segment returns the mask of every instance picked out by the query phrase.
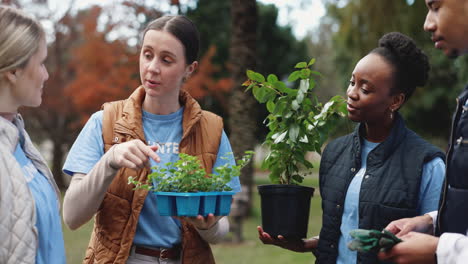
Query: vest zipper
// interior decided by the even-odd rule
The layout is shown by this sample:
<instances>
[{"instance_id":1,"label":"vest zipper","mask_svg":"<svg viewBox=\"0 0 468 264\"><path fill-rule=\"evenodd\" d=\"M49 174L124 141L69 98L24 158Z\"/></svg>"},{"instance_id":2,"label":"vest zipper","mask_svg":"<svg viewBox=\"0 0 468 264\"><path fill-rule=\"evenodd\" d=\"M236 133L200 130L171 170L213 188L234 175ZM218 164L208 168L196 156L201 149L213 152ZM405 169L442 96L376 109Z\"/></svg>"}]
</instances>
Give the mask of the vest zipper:
<instances>
[{"instance_id":1,"label":"vest zipper","mask_svg":"<svg viewBox=\"0 0 468 264\"><path fill-rule=\"evenodd\" d=\"M436 222L437 226L436 230L438 234L439 233L441 232L441 214L439 213L443 212L445 206L446 200L446 196L448 188L449 181L447 173L448 171L448 164L450 159L453 146L453 140L455 133L454 128L459 119L458 116L458 111L460 107L459 102L460 104L460 100L457 96L456 101L455 117L452 123L449 148L447 151L445 166L445 179L443 189L442 201L441 201Z\"/></svg>"},{"instance_id":2,"label":"vest zipper","mask_svg":"<svg viewBox=\"0 0 468 264\"><path fill-rule=\"evenodd\" d=\"M456 140L457 145L461 145L468 144L468 140L464 139L462 138L464 137L461 137Z\"/></svg>"}]
</instances>

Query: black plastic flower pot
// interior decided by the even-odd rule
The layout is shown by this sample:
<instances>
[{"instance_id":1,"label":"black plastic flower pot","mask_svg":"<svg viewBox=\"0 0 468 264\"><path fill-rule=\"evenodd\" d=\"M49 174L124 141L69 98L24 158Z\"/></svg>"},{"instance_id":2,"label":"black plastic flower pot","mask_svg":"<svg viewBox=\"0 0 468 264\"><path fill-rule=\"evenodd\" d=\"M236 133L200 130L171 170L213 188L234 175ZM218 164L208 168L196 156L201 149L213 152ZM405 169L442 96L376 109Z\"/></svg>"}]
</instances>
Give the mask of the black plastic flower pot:
<instances>
[{"instance_id":1,"label":"black plastic flower pot","mask_svg":"<svg viewBox=\"0 0 468 264\"><path fill-rule=\"evenodd\" d=\"M265 232L266 232L276 239L279 234L290 240L299 240L307 236L307 232L311 197L313 196L314 188L294 185L261 185L257 187L261 198L262 226Z\"/></svg>"}]
</instances>

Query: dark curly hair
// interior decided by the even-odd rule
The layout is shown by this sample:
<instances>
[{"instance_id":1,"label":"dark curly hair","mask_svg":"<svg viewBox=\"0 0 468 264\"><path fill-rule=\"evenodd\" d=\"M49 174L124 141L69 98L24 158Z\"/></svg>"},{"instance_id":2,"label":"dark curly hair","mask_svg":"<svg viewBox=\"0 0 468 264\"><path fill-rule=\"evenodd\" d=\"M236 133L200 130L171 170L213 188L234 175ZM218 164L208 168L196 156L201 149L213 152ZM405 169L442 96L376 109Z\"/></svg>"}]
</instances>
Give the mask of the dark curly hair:
<instances>
[{"instance_id":1,"label":"dark curly hair","mask_svg":"<svg viewBox=\"0 0 468 264\"><path fill-rule=\"evenodd\" d=\"M386 61L392 65L395 71L394 78L394 84L391 94L401 93L405 94L405 101L407 101L417 87L426 85L430 68L428 58L424 52L417 47L415 43L410 37L398 32L391 32L382 36L378 42L379 46L370 52L382 56Z\"/></svg>"}]
</instances>

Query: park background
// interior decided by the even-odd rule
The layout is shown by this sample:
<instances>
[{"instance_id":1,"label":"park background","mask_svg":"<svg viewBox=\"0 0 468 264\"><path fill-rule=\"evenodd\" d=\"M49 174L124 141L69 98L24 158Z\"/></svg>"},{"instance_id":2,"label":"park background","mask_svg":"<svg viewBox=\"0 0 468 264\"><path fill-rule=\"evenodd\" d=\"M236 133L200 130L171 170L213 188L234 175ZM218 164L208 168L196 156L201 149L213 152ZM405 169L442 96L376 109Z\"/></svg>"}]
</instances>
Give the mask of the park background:
<instances>
[{"instance_id":1,"label":"park background","mask_svg":"<svg viewBox=\"0 0 468 264\"><path fill-rule=\"evenodd\" d=\"M309 253L296 253L261 244L257 237L256 226L261 224L259 201L255 185L268 183L268 172L260 170L261 153L268 152L260 146L267 132L263 123L266 113L265 107L256 103L251 94L244 92L241 83L246 80L245 71L251 69L264 74L273 73L285 79L297 62L317 58L315 69L323 74L317 85L316 92L319 98L324 101L337 94L344 95L355 63L377 45L377 39L387 32L399 31L412 37L429 56L432 67L428 84L417 89L412 98L401 111L409 127L442 149L446 147L455 98L468 79L468 58L459 58L454 63L433 47L429 34L421 30L427 11L423 1L405 0L292 0L288 1L274 0L168 0L100 1L48 0L0 0L1 3L22 8L38 17L47 31L49 57L46 62L50 77L45 85L43 103L37 109L21 109L32 137L45 155L61 189L65 192L70 179L60 171L69 149L90 115L99 109L102 103L126 98L139 84L138 61L139 34L148 22L164 14L183 14L192 19L199 28L201 35L200 69L184 86L201 104L203 108L222 116L235 153L239 154L249 149L256 149L258 154L251 166L245 168L240 178L248 199L247 209L241 219L242 227L241 237L230 233L226 242L213 247L217 263L311 263L314 257ZM68 264L81 263L90 235L92 221L75 231L64 228ZM310 160L316 165L312 174L303 184L317 188L312 202L309 235L317 235L321 225L320 199L317 176L319 157L311 152ZM343 120L337 127L331 138L351 132L355 124Z\"/></svg>"}]
</instances>

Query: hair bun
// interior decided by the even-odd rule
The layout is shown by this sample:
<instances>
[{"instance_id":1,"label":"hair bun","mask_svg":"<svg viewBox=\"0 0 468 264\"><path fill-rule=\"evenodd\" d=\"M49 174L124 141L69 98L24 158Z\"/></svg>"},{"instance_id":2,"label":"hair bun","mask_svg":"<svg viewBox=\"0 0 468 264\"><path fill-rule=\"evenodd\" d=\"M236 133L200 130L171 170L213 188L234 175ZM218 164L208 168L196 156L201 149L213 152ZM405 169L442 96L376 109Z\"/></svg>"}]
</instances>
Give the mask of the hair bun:
<instances>
[{"instance_id":1,"label":"hair bun","mask_svg":"<svg viewBox=\"0 0 468 264\"><path fill-rule=\"evenodd\" d=\"M419 86L424 86L427 81L430 67L428 57L419 49L411 38L399 32L392 32L386 34L379 39L379 46L388 50L392 53L396 61L400 73L407 76L406 80L410 82L410 85Z\"/></svg>"}]
</instances>

